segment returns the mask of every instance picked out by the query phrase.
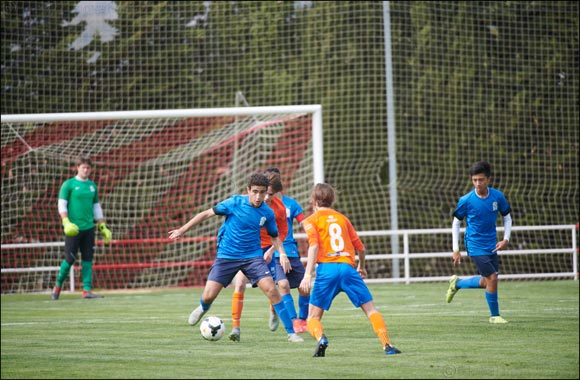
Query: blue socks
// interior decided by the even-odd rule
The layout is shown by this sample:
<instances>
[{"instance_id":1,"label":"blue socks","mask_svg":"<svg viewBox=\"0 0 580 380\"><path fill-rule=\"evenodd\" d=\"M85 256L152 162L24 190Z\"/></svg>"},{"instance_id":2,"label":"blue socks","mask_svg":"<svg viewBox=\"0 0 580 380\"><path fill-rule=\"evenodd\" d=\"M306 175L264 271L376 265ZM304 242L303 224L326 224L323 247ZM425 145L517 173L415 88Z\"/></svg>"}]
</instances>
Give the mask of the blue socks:
<instances>
[{"instance_id":1,"label":"blue socks","mask_svg":"<svg viewBox=\"0 0 580 380\"><path fill-rule=\"evenodd\" d=\"M498 296L497 292L495 293L490 293L486 291L485 294L486 301L487 301L491 316L499 316L499 309ZM479 282L482 276L476 276L464 279L457 280L456 286L458 289L479 288Z\"/></svg>"},{"instance_id":2,"label":"blue socks","mask_svg":"<svg viewBox=\"0 0 580 380\"><path fill-rule=\"evenodd\" d=\"M475 276L469 278L463 279L459 279L456 284L457 289L476 288L480 288L479 284L481 277L482 276Z\"/></svg>"},{"instance_id":3,"label":"blue socks","mask_svg":"<svg viewBox=\"0 0 580 380\"><path fill-rule=\"evenodd\" d=\"M289 318L292 320L297 318L296 310L295 309L294 302L293 298L291 294L287 294L282 296L282 300L287 311Z\"/></svg>"},{"instance_id":4,"label":"blue socks","mask_svg":"<svg viewBox=\"0 0 580 380\"><path fill-rule=\"evenodd\" d=\"M491 316L499 316L499 310L498 295L497 293L493 293L485 292L485 296L487 301Z\"/></svg>"},{"instance_id":5,"label":"blue socks","mask_svg":"<svg viewBox=\"0 0 580 380\"><path fill-rule=\"evenodd\" d=\"M299 318L305 320L307 319L308 315L309 301L310 297L309 296L305 296L299 295L298 301L299 309Z\"/></svg>"},{"instance_id":6,"label":"blue socks","mask_svg":"<svg viewBox=\"0 0 580 380\"><path fill-rule=\"evenodd\" d=\"M288 334L295 333L292 322L285 307L284 302L282 302L282 301L278 303L273 305L274 308L280 319L281 319L284 326Z\"/></svg>"},{"instance_id":7,"label":"blue socks","mask_svg":"<svg viewBox=\"0 0 580 380\"><path fill-rule=\"evenodd\" d=\"M211 305L211 303L207 304L203 302L201 298L200 299L200 306L201 306L203 311L206 311L210 309Z\"/></svg>"}]
</instances>

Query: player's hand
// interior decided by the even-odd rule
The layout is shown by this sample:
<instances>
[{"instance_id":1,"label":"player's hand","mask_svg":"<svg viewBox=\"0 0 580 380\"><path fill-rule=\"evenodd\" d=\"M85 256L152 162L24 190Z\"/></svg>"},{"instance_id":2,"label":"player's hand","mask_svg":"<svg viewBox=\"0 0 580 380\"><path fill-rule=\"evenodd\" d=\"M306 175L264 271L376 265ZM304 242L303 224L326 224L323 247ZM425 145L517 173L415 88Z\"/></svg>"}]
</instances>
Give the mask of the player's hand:
<instances>
[{"instance_id":1,"label":"player's hand","mask_svg":"<svg viewBox=\"0 0 580 380\"><path fill-rule=\"evenodd\" d=\"M310 293L312 282L312 277L309 275L307 275L305 274L299 286L299 287L302 291L306 293Z\"/></svg>"},{"instance_id":2,"label":"player's hand","mask_svg":"<svg viewBox=\"0 0 580 380\"><path fill-rule=\"evenodd\" d=\"M507 241L509 240L503 240L497 243L495 249L491 252L497 252L498 250L502 250L507 248L509 242Z\"/></svg>"},{"instance_id":3,"label":"player's hand","mask_svg":"<svg viewBox=\"0 0 580 380\"><path fill-rule=\"evenodd\" d=\"M102 223L98 225L98 228L101 233L102 236L105 244L109 244L111 240L112 236L112 232L108 229L105 223Z\"/></svg>"},{"instance_id":4,"label":"player's hand","mask_svg":"<svg viewBox=\"0 0 580 380\"><path fill-rule=\"evenodd\" d=\"M275 248L276 247L272 246L264 253L263 257L267 264L269 264L273 258L273 254L275 250Z\"/></svg>"},{"instance_id":5,"label":"player's hand","mask_svg":"<svg viewBox=\"0 0 580 380\"><path fill-rule=\"evenodd\" d=\"M183 234L181 230L182 229L175 229L177 230L172 230L168 232L169 236L169 238L175 240L180 238Z\"/></svg>"},{"instance_id":6,"label":"player's hand","mask_svg":"<svg viewBox=\"0 0 580 380\"><path fill-rule=\"evenodd\" d=\"M453 266L460 265L462 261L460 252L453 252Z\"/></svg>"},{"instance_id":7,"label":"player's hand","mask_svg":"<svg viewBox=\"0 0 580 380\"><path fill-rule=\"evenodd\" d=\"M367 276L367 272L365 268L363 268L359 267L357 270L360 275L364 280Z\"/></svg>"},{"instance_id":8,"label":"player's hand","mask_svg":"<svg viewBox=\"0 0 580 380\"><path fill-rule=\"evenodd\" d=\"M280 254L280 263L284 271L284 273L288 273L292 270L290 262L286 254Z\"/></svg>"},{"instance_id":9,"label":"player's hand","mask_svg":"<svg viewBox=\"0 0 580 380\"><path fill-rule=\"evenodd\" d=\"M66 236L73 237L78 235L79 231L79 229L77 225L71 222L70 221L68 217L64 218L63 217L62 223L64 228L64 232Z\"/></svg>"}]
</instances>

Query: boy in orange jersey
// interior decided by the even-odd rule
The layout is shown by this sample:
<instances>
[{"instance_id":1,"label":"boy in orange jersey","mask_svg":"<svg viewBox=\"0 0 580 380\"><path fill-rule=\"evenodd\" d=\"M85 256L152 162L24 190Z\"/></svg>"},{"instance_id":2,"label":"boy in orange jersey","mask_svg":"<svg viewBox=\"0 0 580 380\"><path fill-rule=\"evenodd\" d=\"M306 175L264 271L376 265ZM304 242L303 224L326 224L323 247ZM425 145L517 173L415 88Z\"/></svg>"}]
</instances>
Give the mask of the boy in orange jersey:
<instances>
[{"instance_id":1,"label":"boy in orange jersey","mask_svg":"<svg viewBox=\"0 0 580 380\"><path fill-rule=\"evenodd\" d=\"M318 341L313 357L324 357L328 342L321 321L324 311L329 309L334 298L341 292L345 292L355 307L360 307L370 321L374 331L380 340L385 354L390 355L402 353L398 349L391 345L384 319L375 307L371 293L363 280L366 276L365 261L365 248L356 231L347 217L331 208L335 200L335 190L329 185L320 183L315 185L312 192L313 214L305 219L303 226L307 236L309 245L306 273L299 287L304 291L311 291L308 320L308 327L310 334ZM312 274L316 262L316 282L312 285ZM359 264L355 270L355 254L359 255Z\"/></svg>"},{"instance_id":2,"label":"boy in orange jersey","mask_svg":"<svg viewBox=\"0 0 580 380\"><path fill-rule=\"evenodd\" d=\"M264 173L270 182L264 201L274 211L276 222L279 232L279 237L280 241L284 240L288 232L288 227L286 217L286 210L282 201L274 195L282 190L282 184L279 176L274 173ZM243 305L244 294L248 280L242 272L238 272L233 282L235 287L232 297L232 330L229 335L229 339L233 341L240 341L240 323ZM271 275L275 276L276 270L274 256L275 247L272 244L272 240L265 229L262 228L260 237L261 239L261 246L264 252L264 258L268 265ZM297 335L291 323L289 325L285 324L285 328L288 334L288 340L291 342L304 342L303 338ZM285 253L281 259L288 261Z\"/></svg>"}]
</instances>

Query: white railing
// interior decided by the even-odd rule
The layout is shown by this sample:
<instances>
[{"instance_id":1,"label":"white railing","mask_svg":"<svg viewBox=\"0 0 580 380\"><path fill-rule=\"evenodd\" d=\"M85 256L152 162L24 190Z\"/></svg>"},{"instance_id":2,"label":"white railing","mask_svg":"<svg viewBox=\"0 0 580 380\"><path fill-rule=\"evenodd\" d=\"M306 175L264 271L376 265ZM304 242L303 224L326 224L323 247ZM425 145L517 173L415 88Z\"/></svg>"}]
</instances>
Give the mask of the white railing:
<instances>
[{"instance_id":1,"label":"white railing","mask_svg":"<svg viewBox=\"0 0 580 380\"><path fill-rule=\"evenodd\" d=\"M403 253L393 254L366 254L366 261L375 260L393 260L404 259L404 276L394 276L390 278L367 279L366 283L402 283L447 281L450 276L437 276L411 277L410 271L411 267L411 259L419 259L442 257L449 258L453 257L451 251L441 252L432 252L410 253L409 235L449 234L449 243L451 247L451 228L444 229L417 229L390 231L392 230L364 231L359 232L359 236L403 236ZM579 225L553 225L551 226L512 226L512 232L523 231L547 231L570 230L570 246L544 249L526 249L504 250L498 252L500 256L517 255L558 254L572 254L572 264L569 272L561 272L517 274L501 273L501 279L522 279L571 277L578 281L578 249L576 233ZM295 234L296 239L305 239L305 233ZM497 232L503 232L504 227L497 227ZM466 252L462 250L461 255L466 257ZM461 228L461 233L465 233L465 228ZM301 261L307 261L304 256Z\"/></svg>"},{"instance_id":2,"label":"white railing","mask_svg":"<svg viewBox=\"0 0 580 380\"><path fill-rule=\"evenodd\" d=\"M367 254L366 260L396 260L403 259L404 265L404 275L387 278L367 279L366 283L396 283L427 282L447 281L450 276L411 277L411 260L440 257L451 258L451 251L441 252L432 252L410 253L409 236L419 235L447 234L451 243L451 228L445 229L422 229L389 231L391 230L365 231L359 231L360 237L403 236L403 253L394 254L390 253L384 254ZM522 279L570 277L578 281L578 254L577 235L578 225L554 225L550 226L512 226L513 237L519 231L545 231L570 230L570 246L541 249L517 249L500 251L498 255L527 255L550 254L572 254L572 264L569 271L560 272L517 274L501 273L502 279ZM1 246L2 250L9 249L14 249L48 247L63 247L65 242L47 243L7 244ZM61 268L57 266L48 266L46 267L12 268L2 268L0 273L44 272L49 271L57 271ZM70 273L70 290L75 291L74 265ZM305 233L298 233L294 235L298 239L306 239ZM503 227L497 227L498 232L503 232ZM306 257L302 257L302 261L306 262ZM466 252L460 252L465 256ZM462 227L461 232L466 230Z\"/></svg>"}]
</instances>

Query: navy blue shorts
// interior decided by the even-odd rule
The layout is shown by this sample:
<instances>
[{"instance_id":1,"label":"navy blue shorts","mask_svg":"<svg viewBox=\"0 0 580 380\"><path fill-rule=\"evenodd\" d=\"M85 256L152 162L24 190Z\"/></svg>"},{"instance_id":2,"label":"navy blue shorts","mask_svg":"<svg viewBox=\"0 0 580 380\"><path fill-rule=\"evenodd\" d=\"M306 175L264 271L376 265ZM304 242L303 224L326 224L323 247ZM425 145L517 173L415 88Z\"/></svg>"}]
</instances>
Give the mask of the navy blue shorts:
<instances>
[{"instance_id":1,"label":"navy blue shorts","mask_svg":"<svg viewBox=\"0 0 580 380\"><path fill-rule=\"evenodd\" d=\"M472 260L476 266L480 275L484 277L488 277L494 273L498 273L498 265L499 265L497 252L491 255L470 256Z\"/></svg>"},{"instance_id":2,"label":"navy blue shorts","mask_svg":"<svg viewBox=\"0 0 580 380\"><path fill-rule=\"evenodd\" d=\"M257 286L257 283L263 278L268 277L272 277L268 266L262 256L252 258L236 260L216 258L211 268L208 276L208 280L214 281L219 283L226 287L231 283L238 271L242 271L253 286Z\"/></svg>"},{"instance_id":3,"label":"navy blue shorts","mask_svg":"<svg viewBox=\"0 0 580 380\"><path fill-rule=\"evenodd\" d=\"M275 276L276 282L285 279L289 281L289 285L291 289L298 288L303 278L305 273L305 269L304 265L301 261L300 257L288 257L292 269L289 273L285 273L280 263L280 259L276 257L276 274Z\"/></svg>"}]
</instances>

